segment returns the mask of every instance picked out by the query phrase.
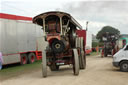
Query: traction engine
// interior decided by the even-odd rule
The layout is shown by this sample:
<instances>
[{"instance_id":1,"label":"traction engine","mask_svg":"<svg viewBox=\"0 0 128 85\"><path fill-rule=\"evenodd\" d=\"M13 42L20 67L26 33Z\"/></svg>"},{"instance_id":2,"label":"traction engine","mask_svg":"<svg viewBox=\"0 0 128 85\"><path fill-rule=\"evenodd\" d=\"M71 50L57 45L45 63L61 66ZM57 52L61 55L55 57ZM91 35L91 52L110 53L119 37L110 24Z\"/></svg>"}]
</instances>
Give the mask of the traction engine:
<instances>
[{"instance_id":1,"label":"traction engine","mask_svg":"<svg viewBox=\"0 0 128 85\"><path fill-rule=\"evenodd\" d=\"M110 33L106 32L108 33L105 33L101 36L103 36L102 39L104 43L104 44L102 51L102 55L101 53L102 56L100 57L107 57L109 55L113 55L119 50L118 43L118 36L114 34Z\"/></svg>"},{"instance_id":2,"label":"traction engine","mask_svg":"<svg viewBox=\"0 0 128 85\"><path fill-rule=\"evenodd\" d=\"M83 28L81 26L70 14L67 13L55 11L51 12L48 12L38 15L33 18L33 23L37 24L41 26L43 26L42 27L44 34L44 38L47 43L48 41L48 45L45 50L42 50L42 71L43 77L46 77L47 75L47 66L52 70L50 71L55 71L59 70L60 66L67 65L72 65L73 67L74 76L79 74L79 69L85 69L86 63L85 45L86 39L86 31L81 29Z\"/></svg>"}]
</instances>

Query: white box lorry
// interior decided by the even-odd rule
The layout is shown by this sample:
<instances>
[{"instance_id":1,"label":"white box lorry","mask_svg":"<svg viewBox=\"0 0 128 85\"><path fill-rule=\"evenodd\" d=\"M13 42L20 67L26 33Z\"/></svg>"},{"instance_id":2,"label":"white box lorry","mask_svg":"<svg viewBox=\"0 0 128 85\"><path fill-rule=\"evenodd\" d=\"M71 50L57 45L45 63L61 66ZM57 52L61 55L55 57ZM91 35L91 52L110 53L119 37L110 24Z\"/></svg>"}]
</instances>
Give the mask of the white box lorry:
<instances>
[{"instance_id":1,"label":"white box lorry","mask_svg":"<svg viewBox=\"0 0 128 85\"><path fill-rule=\"evenodd\" d=\"M128 44L126 44L123 48L118 51L113 57L113 66L118 67L120 67L120 70L124 72L128 72Z\"/></svg>"},{"instance_id":2,"label":"white box lorry","mask_svg":"<svg viewBox=\"0 0 128 85\"><path fill-rule=\"evenodd\" d=\"M2 55L3 62L2 65L4 65L18 63L24 64L36 62L34 61L37 60L41 59L42 56L40 55L42 54L38 49L38 45L37 41L39 37L43 36L43 32L41 28L41 26L36 25L32 23L32 19L33 18L29 17L14 15L10 14L0 13L0 51ZM2 66L0 64L0 66L1 68ZM1 63L1 59L0 62Z\"/></svg>"}]
</instances>

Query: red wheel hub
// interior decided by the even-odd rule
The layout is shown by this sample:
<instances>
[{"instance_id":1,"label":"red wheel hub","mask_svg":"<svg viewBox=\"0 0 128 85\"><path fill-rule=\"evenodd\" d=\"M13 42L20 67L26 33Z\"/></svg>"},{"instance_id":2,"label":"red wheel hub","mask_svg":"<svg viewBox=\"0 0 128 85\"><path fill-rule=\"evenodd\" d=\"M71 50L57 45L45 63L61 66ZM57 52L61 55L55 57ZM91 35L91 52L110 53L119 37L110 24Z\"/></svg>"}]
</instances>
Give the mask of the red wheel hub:
<instances>
[{"instance_id":1,"label":"red wheel hub","mask_svg":"<svg viewBox=\"0 0 128 85\"><path fill-rule=\"evenodd\" d=\"M23 64L26 64L27 60L25 56L21 59L23 60Z\"/></svg>"},{"instance_id":2,"label":"red wheel hub","mask_svg":"<svg viewBox=\"0 0 128 85\"><path fill-rule=\"evenodd\" d=\"M34 56L31 57L31 62L33 63L35 60Z\"/></svg>"}]
</instances>

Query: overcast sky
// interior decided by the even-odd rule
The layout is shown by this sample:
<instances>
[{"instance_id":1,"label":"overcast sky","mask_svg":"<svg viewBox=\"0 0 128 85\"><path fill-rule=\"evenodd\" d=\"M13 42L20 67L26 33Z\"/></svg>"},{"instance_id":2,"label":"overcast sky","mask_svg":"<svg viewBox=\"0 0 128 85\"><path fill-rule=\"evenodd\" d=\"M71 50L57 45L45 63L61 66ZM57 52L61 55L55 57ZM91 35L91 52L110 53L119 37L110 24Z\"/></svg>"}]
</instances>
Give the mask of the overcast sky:
<instances>
[{"instance_id":1,"label":"overcast sky","mask_svg":"<svg viewBox=\"0 0 128 85\"><path fill-rule=\"evenodd\" d=\"M67 12L71 14L83 27L84 29L86 26L86 21L90 21L89 22L88 30L94 34L95 34L104 26L109 25L118 29L121 31L121 34L128 34L128 1L124 0L118 1L120 0L112 1L106 1L100 0L102 1L92 0L87 1L79 0L43 0L2 0L0 5L1 9L0 11L3 13L15 14L17 15L33 17L36 16L36 15L44 12L57 10Z\"/></svg>"}]
</instances>

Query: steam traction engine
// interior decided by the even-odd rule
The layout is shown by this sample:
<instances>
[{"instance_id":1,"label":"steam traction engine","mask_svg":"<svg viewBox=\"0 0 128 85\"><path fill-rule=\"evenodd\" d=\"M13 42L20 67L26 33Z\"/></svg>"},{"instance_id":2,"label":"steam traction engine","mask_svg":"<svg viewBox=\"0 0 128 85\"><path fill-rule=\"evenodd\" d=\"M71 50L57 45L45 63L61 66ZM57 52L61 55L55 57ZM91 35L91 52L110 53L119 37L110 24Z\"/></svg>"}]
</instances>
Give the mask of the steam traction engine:
<instances>
[{"instance_id":1,"label":"steam traction engine","mask_svg":"<svg viewBox=\"0 0 128 85\"><path fill-rule=\"evenodd\" d=\"M43 29L45 37L45 41L49 42L48 43L48 45L44 51L42 51L42 65L43 69L42 71L43 77L46 77L47 75L47 67L48 65L52 72L53 71L59 70L59 67L63 65L68 65L72 64L73 65L73 69L74 75L78 75L79 73L79 69L85 69L86 63L85 45L86 37L86 31L81 29L83 28L81 26L70 14L67 13L55 11L51 12L48 12L38 15L33 18L33 23L37 24L43 27L42 29Z\"/></svg>"},{"instance_id":2,"label":"steam traction engine","mask_svg":"<svg viewBox=\"0 0 128 85\"><path fill-rule=\"evenodd\" d=\"M104 41L104 46L102 50L102 54L100 55L103 55L100 57L104 57L103 56L106 57L109 55L113 55L119 50L118 43L118 36L114 34L107 32L102 35L103 36L102 39L103 43Z\"/></svg>"}]
</instances>

